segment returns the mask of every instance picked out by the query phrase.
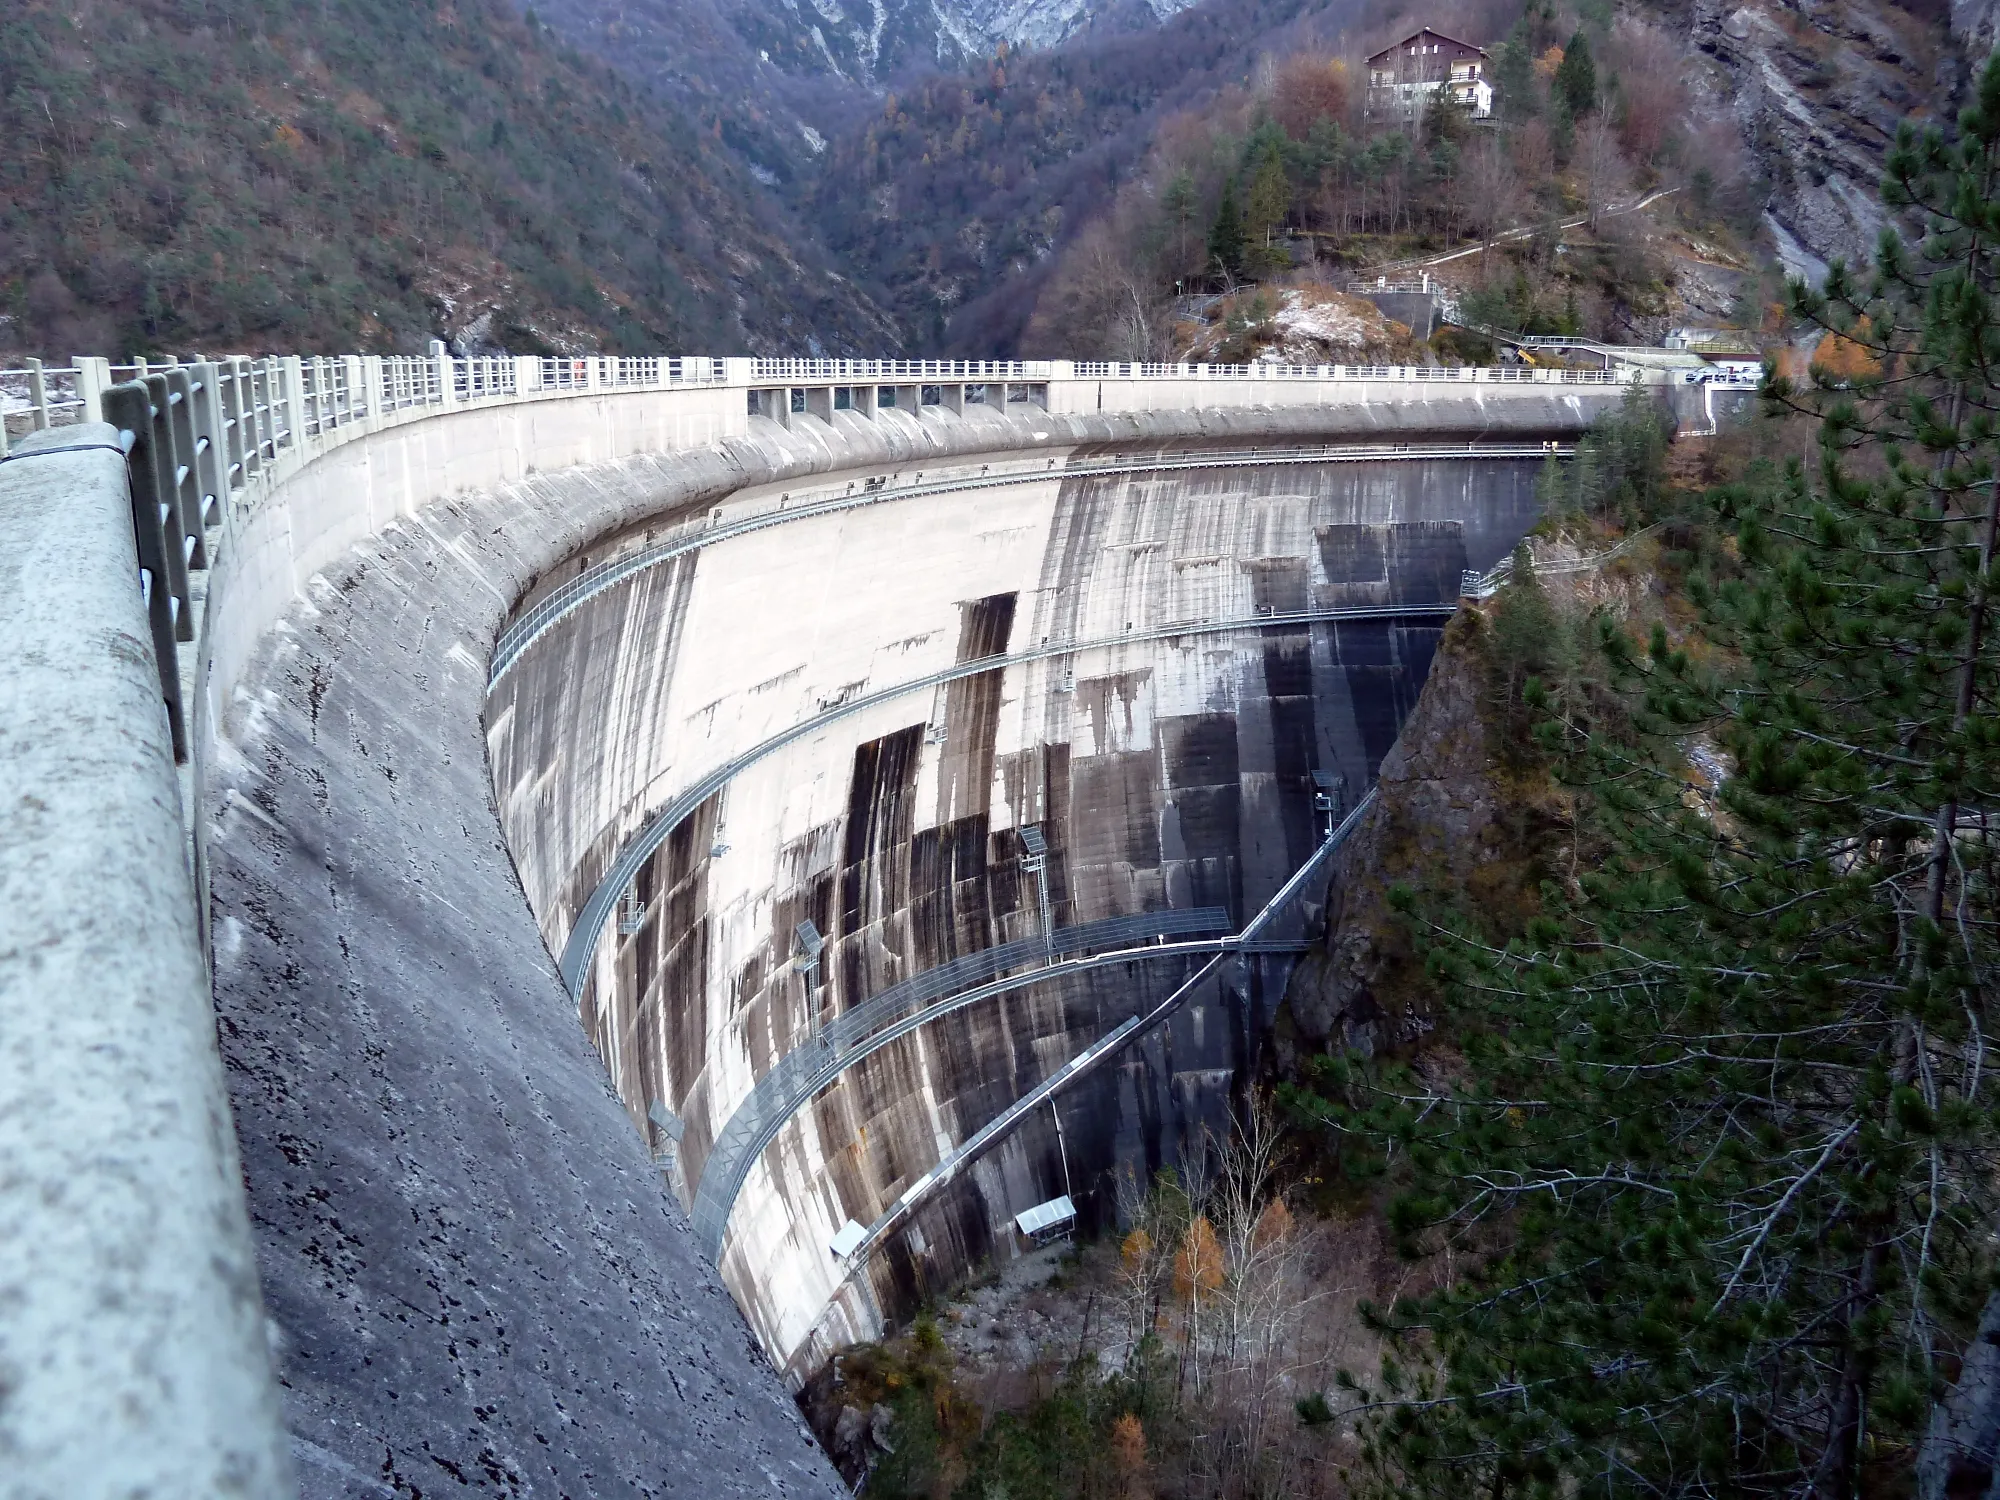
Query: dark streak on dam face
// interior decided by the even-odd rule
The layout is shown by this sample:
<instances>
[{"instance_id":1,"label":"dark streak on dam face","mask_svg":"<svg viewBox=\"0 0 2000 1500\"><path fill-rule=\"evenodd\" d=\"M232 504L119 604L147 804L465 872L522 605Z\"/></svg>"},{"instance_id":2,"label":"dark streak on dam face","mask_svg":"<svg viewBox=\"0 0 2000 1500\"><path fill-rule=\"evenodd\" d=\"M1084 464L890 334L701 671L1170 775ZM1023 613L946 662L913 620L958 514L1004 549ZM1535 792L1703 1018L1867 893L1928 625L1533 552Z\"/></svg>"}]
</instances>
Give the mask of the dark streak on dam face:
<instances>
[{"instance_id":1,"label":"dark streak on dam face","mask_svg":"<svg viewBox=\"0 0 2000 1500\"><path fill-rule=\"evenodd\" d=\"M837 720L748 767L681 824L639 871L619 922L607 924L580 997L583 1019L632 1117L664 1153L671 1145L648 1111L671 1110L675 1188L690 1201L731 1112L815 1022L792 951L799 922L825 934L817 1002L825 1019L938 964L1040 931L1039 895L1018 832L1033 825L1047 838L1047 893L1057 927L1163 908L1222 907L1240 924L1314 849L1313 771L1368 785L1420 690L1439 633L1436 623L1387 619L1279 624L1120 642L1166 624L1455 599L1462 569L1491 567L1532 523L1537 460L1414 459L1063 477L996 490L926 496L743 536L612 587L543 636L497 685L487 708L488 746L503 826L544 934L555 949L624 842L651 811L728 759L814 715L949 666L1072 640L1107 644L926 687ZM851 1279L826 1246L844 1220L868 1224L918 1176L1085 1046L1173 990L1188 962L1130 963L1015 989L932 1022L856 1064L796 1115L751 1169L731 1219L721 1269L766 1349L796 1376L1010 1245L1010 1216L1065 1189L1046 1111L921 1205ZM1116 1178L1169 1166L1202 1127L1226 1129L1232 1082L1251 1059L1285 959L1234 963L1165 1029L1061 1099L1071 1176L1087 1218L1113 1214ZM717 508L777 503L774 485Z\"/></svg>"}]
</instances>

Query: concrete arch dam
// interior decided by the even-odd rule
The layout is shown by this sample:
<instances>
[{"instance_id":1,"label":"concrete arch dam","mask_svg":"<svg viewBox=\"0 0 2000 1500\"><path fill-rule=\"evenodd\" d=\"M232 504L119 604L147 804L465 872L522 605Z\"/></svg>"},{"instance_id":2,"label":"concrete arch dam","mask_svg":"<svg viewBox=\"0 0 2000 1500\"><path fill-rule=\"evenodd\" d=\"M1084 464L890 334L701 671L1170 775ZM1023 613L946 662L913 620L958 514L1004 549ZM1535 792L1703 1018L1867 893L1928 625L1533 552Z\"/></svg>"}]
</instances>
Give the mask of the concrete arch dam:
<instances>
[{"instance_id":1,"label":"concrete arch dam","mask_svg":"<svg viewBox=\"0 0 2000 1500\"><path fill-rule=\"evenodd\" d=\"M1043 1110L913 1207L858 1265L829 1251L844 1223L874 1224L958 1146L1084 1048L1163 998L1309 859L1322 833L1313 773L1365 789L1415 698L1464 571L1491 568L1533 522L1541 448L1437 429L1389 444L1322 428L1311 446L1196 438L993 447L746 486L697 512L651 516L554 567L519 603L495 653L484 725L501 822L527 897L625 1107L655 1149L761 1344L794 1379L1004 1246L1013 1214L1072 1188L1089 1213L1112 1210L1115 1177L1169 1165L1201 1126L1225 1127L1230 1086L1282 985L1282 956L1249 958L1202 986L1169 1025L1065 1097L1062 1140ZM811 1068L817 1027L864 1029L869 1012L918 987L898 1031L831 1067ZM824 938L812 977L797 964L801 923ZM1157 939L1157 954L1088 960ZM1037 880L1023 831L1047 851Z\"/></svg>"},{"instance_id":2,"label":"concrete arch dam","mask_svg":"<svg viewBox=\"0 0 2000 1500\"><path fill-rule=\"evenodd\" d=\"M219 513L187 701L196 880L206 875L222 1059L291 1448L307 1496L378 1496L482 1482L536 1494L834 1494L836 1481L766 1360L793 1374L997 1245L1006 1215L1061 1190L1063 1165L1044 1108L927 1194L931 1173L1036 1088L1204 971L1187 1005L1060 1096L1072 1174L1087 1205L1120 1163L1144 1169L1221 1111L1283 953L1214 959L1316 846L1313 770L1364 789L1418 688L1461 570L1493 564L1529 522L1542 443L1570 438L1624 395L1615 385L1234 377L1086 380L1055 371L1027 402L798 407L782 384L818 376L723 360L697 381L645 367L631 389L551 379L413 404L358 360L354 416L259 438L264 460ZM827 1029L875 1021L866 1052L764 1125L760 1088L811 1031L793 934L808 919L825 938L814 994ZM827 1244L847 1219L872 1227L916 1193L869 1253L843 1267ZM1044 837L1049 918L1023 858L1022 829ZM17 477L97 454L8 465Z\"/></svg>"}]
</instances>

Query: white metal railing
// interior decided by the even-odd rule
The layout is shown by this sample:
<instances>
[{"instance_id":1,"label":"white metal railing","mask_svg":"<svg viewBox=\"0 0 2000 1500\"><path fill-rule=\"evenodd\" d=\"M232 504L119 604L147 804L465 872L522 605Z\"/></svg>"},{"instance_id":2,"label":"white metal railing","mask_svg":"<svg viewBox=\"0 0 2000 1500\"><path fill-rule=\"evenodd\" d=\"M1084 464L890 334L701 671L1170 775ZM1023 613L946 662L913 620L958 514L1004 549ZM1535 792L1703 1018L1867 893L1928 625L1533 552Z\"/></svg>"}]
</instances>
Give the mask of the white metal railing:
<instances>
[{"instance_id":1,"label":"white metal railing","mask_svg":"<svg viewBox=\"0 0 2000 1500\"><path fill-rule=\"evenodd\" d=\"M40 359L29 359L19 368L0 368L0 458L8 453L11 442L32 433L85 420L87 404L77 388L75 367L64 365L45 365Z\"/></svg>"},{"instance_id":2,"label":"white metal railing","mask_svg":"<svg viewBox=\"0 0 2000 1500\"><path fill-rule=\"evenodd\" d=\"M803 379L813 382L859 380L905 381L920 380L1048 379L1055 368L1055 361L1005 361L786 358L754 358L750 363L753 380Z\"/></svg>"},{"instance_id":3,"label":"white metal railing","mask_svg":"<svg viewBox=\"0 0 2000 1500\"><path fill-rule=\"evenodd\" d=\"M1612 384L1642 378L1637 372L1489 366L1233 364L1091 361L890 360L636 356L453 357L438 351L426 356L189 357L117 363L87 358L60 365L30 359L17 368L0 368L0 457L26 433L96 418L100 393L111 385L198 363L244 372L258 392L257 409L273 423L264 438L266 459L291 444L292 436L317 437L363 419L424 407L555 393L734 385L748 387L884 384L1004 384L1009 402L1028 401L1027 386L1068 379L1207 382L1276 381L1520 384ZM933 401L927 389L918 404Z\"/></svg>"},{"instance_id":4,"label":"white metal railing","mask_svg":"<svg viewBox=\"0 0 2000 1500\"><path fill-rule=\"evenodd\" d=\"M1535 560L1534 573L1537 578L1571 575L1596 570L1625 555L1643 541L1658 534L1666 524L1661 521L1636 532L1606 550L1565 559ZM1495 595L1512 576L1513 558L1509 556L1484 575L1468 569L1462 575L1461 597L1483 601Z\"/></svg>"},{"instance_id":5,"label":"white metal railing","mask_svg":"<svg viewBox=\"0 0 2000 1500\"><path fill-rule=\"evenodd\" d=\"M428 356L235 356L113 363L98 357L0 372L0 457L9 424L24 433L74 421L109 419L126 431L128 450L147 427L158 471L134 475L134 493L155 491L165 519L153 526L148 505L134 509L142 554L157 541L158 558L140 563L177 753L188 753L179 692L178 644L189 643L199 599L186 574L204 569L208 526L232 530L231 494L311 460L324 449L383 424L463 407L599 391L731 387L748 391L751 410L771 413L771 397L789 391L784 410L798 411L812 386L832 389L818 398L828 413L839 408L842 383L915 381L923 387L914 406L943 402L942 385L959 382L967 399L1003 405L1049 405L1052 383L1088 380L1238 383L1248 381L1536 384L1610 384L1624 380L1622 372L1479 367L1034 361L886 360L637 356L452 356L436 343ZM120 391L115 414L107 397Z\"/></svg>"}]
</instances>

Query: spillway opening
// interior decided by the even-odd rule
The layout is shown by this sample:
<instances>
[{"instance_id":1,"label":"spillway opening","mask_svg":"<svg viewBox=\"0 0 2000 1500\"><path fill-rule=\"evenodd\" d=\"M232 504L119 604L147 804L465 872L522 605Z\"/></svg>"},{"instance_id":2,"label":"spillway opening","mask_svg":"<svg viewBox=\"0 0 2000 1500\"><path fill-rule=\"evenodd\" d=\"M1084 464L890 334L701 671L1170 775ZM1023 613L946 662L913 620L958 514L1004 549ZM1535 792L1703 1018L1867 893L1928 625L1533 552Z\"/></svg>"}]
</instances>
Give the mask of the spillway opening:
<instances>
[{"instance_id":1,"label":"spillway opening","mask_svg":"<svg viewBox=\"0 0 2000 1500\"><path fill-rule=\"evenodd\" d=\"M1003 450L760 485L651 518L553 569L519 604L495 652L485 719L496 801L529 900L612 1080L765 1349L794 1380L1018 1244L1016 1215L1067 1194L1086 1233L1116 1221L1120 1181L1148 1181L1207 1129L1224 1131L1321 890L1301 874L1368 787L1415 700L1466 571L1490 569L1534 523L1540 452L1449 442L1374 449L1244 451L1217 442Z\"/></svg>"}]
</instances>

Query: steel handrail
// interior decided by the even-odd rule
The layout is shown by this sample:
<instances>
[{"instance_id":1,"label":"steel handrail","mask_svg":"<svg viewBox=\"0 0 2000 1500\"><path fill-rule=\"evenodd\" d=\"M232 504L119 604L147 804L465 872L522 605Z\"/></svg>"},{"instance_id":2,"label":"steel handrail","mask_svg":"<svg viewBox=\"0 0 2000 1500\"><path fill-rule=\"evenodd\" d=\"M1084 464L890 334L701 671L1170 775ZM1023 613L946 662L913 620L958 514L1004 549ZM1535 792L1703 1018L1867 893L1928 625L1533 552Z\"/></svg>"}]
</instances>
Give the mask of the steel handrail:
<instances>
[{"instance_id":1,"label":"steel handrail","mask_svg":"<svg viewBox=\"0 0 2000 1500\"><path fill-rule=\"evenodd\" d=\"M600 563L550 591L504 629L495 645L489 669L489 692L538 639L593 598L639 574L718 543L776 526L887 502L1080 477L1220 468L1384 461L1511 460L1574 456L1574 445L1547 444L1385 445L1264 450L1226 450L1210 453L1079 461L1039 468L859 490L850 481L844 493L825 486L788 493L780 505L720 524L691 522L668 539L640 551Z\"/></svg>"},{"instance_id":2,"label":"steel handrail","mask_svg":"<svg viewBox=\"0 0 2000 1500\"><path fill-rule=\"evenodd\" d=\"M1051 642L1026 651L972 660L835 705L771 736L702 777L648 818L628 837L578 913L565 940L557 968L572 996L580 997L597 942L620 897L646 862L687 816L748 767L837 720L953 680L1081 652L1191 635L1385 618L1447 618L1459 608L1457 599L1418 604L1363 606L1272 613L1214 621L1181 621L1096 640Z\"/></svg>"}]
</instances>

